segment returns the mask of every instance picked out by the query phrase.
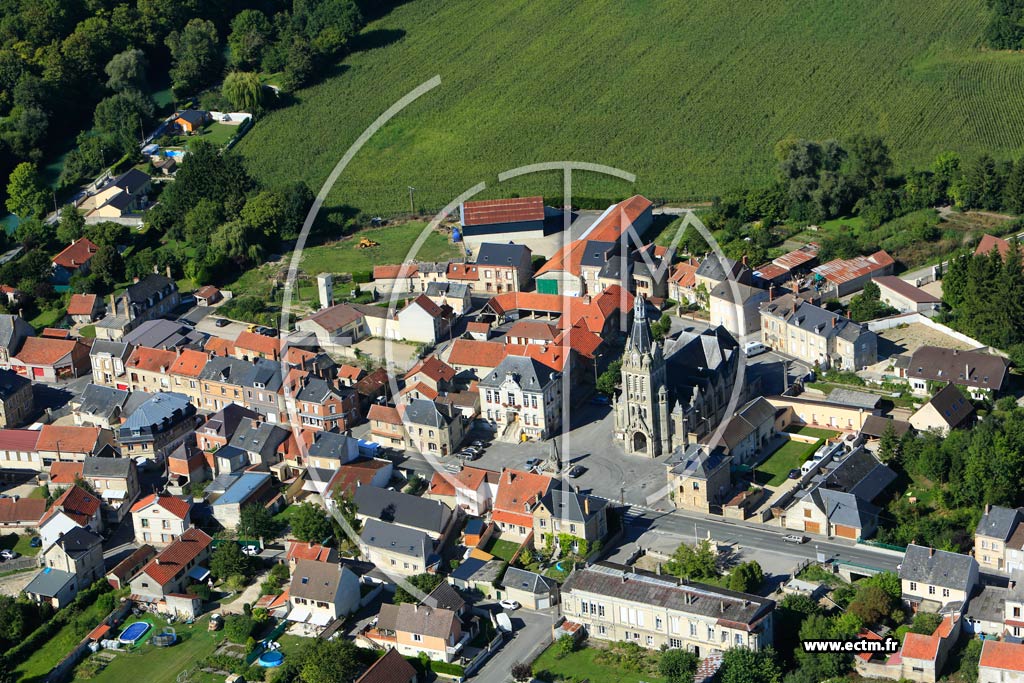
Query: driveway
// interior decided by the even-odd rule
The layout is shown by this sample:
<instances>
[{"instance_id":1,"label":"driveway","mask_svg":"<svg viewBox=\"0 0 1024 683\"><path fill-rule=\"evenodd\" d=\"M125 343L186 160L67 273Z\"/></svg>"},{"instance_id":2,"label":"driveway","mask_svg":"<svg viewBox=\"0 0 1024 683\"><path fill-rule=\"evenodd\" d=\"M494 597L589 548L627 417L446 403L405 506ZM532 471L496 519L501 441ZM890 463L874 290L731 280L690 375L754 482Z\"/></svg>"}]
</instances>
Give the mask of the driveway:
<instances>
[{"instance_id":1,"label":"driveway","mask_svg":"<svg viewBox=\"0 0 1024 683\"><path fill-rule=\"evenodd\" d=\"M17 596L32 580L36 575L37 571L33 570L11 575L10 576L0 577L0 594L12 596ZM0 565L1 570L4 565Z\"/></svg>"},{"instance_id":2,"label":"driveway","mask_svg":"<svg viewBox=\"0 0 1024 683\"><path fill-rule=\"evenodd\" d=\"M253 605L258 600L260 591L260 585L266 578L269 572L269 569L256 575L251 584L244 589L240 596L228 603L221 606L219 612L223 614L240 614L244 612L244 606L246 603Z\"/></svg>"},{"instance_id":3,"label":"driveway","mask_svg":"<svg viewBox=\"0 0 1024 683\"><path fill-rule=\"evenodd\" d=\"M510 615L514 630L513 635L472 677L484 681L512 681L510 672L513 665L519 662L531 663L551 643L552 629L558 618L558 608L541 611L518 610Z\"/></svg>"}]
</instances>

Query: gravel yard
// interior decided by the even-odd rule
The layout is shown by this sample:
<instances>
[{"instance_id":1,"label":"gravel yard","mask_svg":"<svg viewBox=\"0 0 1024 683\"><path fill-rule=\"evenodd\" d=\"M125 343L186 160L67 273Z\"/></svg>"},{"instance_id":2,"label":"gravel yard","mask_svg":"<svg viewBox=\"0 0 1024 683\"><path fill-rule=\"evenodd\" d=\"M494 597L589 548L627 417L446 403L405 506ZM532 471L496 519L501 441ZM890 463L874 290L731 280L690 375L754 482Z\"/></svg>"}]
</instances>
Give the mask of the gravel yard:
<instances>
[{"instance_id":1,"label":"gravel yard","mask_svg":"<svg viewBox=\"0 0 1024 683\"><path fill-rule=\"evenodd\" d=\"M880 360L885 360L893 356L906 353L911 353L921 346L928 345L953 349L966 350L972 347L920 323L913 323L904 327L894 328L879 333L878 354Z\"/></svg>"}]
</instances>

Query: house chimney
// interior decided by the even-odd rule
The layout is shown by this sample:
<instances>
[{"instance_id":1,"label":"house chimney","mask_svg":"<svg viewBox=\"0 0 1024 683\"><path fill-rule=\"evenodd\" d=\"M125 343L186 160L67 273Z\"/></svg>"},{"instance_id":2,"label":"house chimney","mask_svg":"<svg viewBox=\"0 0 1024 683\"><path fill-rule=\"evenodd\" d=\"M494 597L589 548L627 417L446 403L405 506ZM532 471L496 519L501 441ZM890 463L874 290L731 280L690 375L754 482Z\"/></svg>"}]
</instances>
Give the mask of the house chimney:
<instances>
[{"instance_id":1,"label":"house chimney","mask_svg":"<svg viewBox=\"0 0 1024 683\"><path fill-rule=\"evenodd\" d=\"M158 274L158 267L155 263L153 266L153 274Z\"/></svg>"},{"instance_id":2,"label":"house chimney","mask_svg":"<svg viewBox=\"0 0 1024 683\"><path fill-rule=\"evenodd\" d=\"M985 515L989 515L990 514L991 506L990 504L986 504L984 509Z\"/></svg>"},{"instance_id":3,"label":"house chimney","mask_svg":"<svg viewBox=\"0 0 1024 683\"><path fill-rule=\"evenodd\" d=\"M838 318L834 316L832 319L831 324L832 322L832 328L835 329L836 327Z\"/></svg>"},{"instance_id":4,"label":"house chimney","mask_svg":"<svg viewBox=\"0 0 1024 683\"><path fill-rule=\"evenodd\" d=\"M138 276L134 276L133 279L133 284L138 284L140 279L139 278Z\"/></svg>"},{"instance_id":5,"label":"house chimney","mask_svg":"<svg viewBox=\"0 0 1024 683\"><path fill-rule=\"evenodd\" d=\"M933 557L935 551L933 547L929 547L929 557Z\"/></svg>"},{"instance_id":6,"label":"house chimney","mask_svg":"<svg viewBox=\"0 0 1024 683\"><path fill-rule=\"evenodd\" d=\"M965 374L964 378L965 380L969 380L970 376L970 370L969 363L965 363Z\"/></svg>"},{"instance_id":7,"label":"house chimney","mask_svg":"<svg viewBox=\"0 0 1024 683\"><path fill-rule=\"evenodd\" d=\"M585 496L587 497L584 497L584 511L585 515L589 516L590 512L590 509L589 496Z\"/></svg>"},{"instance_id":8,"label":"house chimney","mask_svg":"<svg viewBox=\"0 0 1024 683\"><path fill-rule=\"evenodd\" d=\"M769 303L773 302L774 294L774 284L770 284L768 292L769 294Z\"/></svg>"},{"instance_id":9,"label":"house chimney","mask_svg":"<svg viewBox=\"0 0 1024 683\"><path fill-rule=\"evenodd\" d=\"M112 292L109 296L110 308L110 312L112 315L116 315L115 297Z\"/></svg>"},{"instance_id":10,"label":"house chimney","mask_svg":"<svg viewBox=\"0 0 1024 683\"><path fill-rule=\"evenodd\" d=\"M721 600L720 603L720 608L721 612L725 612L726 608L726 605L724 600Z\"/></svg>"},{"instance_id":11,"label":"house chimney","mask_svg":"<svg viewBox=\"0 0 1024 683\"><path fill-rule=\"evenodd\" d=\"M656 574L660 576L662 572L662 567L660 562L659 561L656 565Z\"/></svg>"},{"instance_id":12,"label":"house chimney","mask_svg":"<svg viewBox=\"0 0 1024 683\"><path fill-rule=\"evenodd\" d=\"M741 262L743 266L747 266L747 262L748 258L747 254L744 253L741 259Z\"/></svg>"},{"instance_id":13,"label":"house chimney","mask_svg":"<svg viewBox=\"0 0 1024 683\"><path fill-rule=\"evenodd\" d=\"M165 269L166 277L170 279L172 277L171 274L171 270L169 265L167 265Z\"/></svg>"}]
</instances>

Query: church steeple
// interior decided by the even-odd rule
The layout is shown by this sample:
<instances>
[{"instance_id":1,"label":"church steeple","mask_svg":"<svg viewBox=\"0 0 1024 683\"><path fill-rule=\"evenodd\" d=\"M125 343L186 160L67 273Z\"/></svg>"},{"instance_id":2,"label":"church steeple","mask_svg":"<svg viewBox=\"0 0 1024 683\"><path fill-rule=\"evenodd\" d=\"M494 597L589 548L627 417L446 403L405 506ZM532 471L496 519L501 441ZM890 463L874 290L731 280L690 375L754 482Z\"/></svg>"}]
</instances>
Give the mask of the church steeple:
<instances>
[{"instance_id":1,"label":"church steeple","mask_svg":"<svg viewBox=\"0 0 1024 683\"><path fill-rule=\"evenodd\" d=\"M635 298L634 309L634 318L631 332L627 346L627 351L635 351L641 353L647 353L651 351L652 347L652 336L649 322L646 316L646 298L638 294Z\"/></svg>"}]
</instances>

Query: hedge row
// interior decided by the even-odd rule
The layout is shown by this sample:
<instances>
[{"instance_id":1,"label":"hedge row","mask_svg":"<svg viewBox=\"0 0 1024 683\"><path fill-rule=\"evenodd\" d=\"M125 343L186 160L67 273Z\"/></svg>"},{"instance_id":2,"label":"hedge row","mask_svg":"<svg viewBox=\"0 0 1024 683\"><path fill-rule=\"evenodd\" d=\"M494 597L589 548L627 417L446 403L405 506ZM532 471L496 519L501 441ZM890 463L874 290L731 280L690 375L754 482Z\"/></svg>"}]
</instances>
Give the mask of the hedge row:
<instances>
[{"instance_id":1,"label":"hedge row","mask_svg":"<svg viewBox=\"0 0 1024 683\"><path fill-rule=\"evenodd\" d=\"M18 644L6 652L6 661L10 667L15 667L24 661L47 642L74 617L92 605L100 596L114 590L105 579L101 579L79 593L69 605L55 614L52 618L45 622Z\"/></svg>"}]
</instances>

